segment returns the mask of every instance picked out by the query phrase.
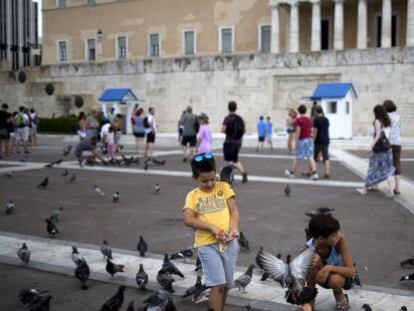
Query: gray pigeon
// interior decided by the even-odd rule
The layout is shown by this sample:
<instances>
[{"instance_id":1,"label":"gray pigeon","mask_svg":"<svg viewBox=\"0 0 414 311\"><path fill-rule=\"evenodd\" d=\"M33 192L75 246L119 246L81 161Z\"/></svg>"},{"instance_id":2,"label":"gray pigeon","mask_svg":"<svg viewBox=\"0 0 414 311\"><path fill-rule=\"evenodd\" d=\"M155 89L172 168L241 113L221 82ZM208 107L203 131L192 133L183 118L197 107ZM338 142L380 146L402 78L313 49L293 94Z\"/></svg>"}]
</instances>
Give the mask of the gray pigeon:
<instances>
[{"instance_id":1,"label":"gray pigeon","mask_svg":"<svg viewBox=\"0 0 414 311\"><path fill-rule=\"evenodd\" d=\"M139 242L137 244L137 249L141 257L145 257L145 254L148 248L148 244L144 241L143 237L140 234L139 238Z\"/></svg>"},{"instance_id":2,"label":"gray pigeon","mask_svg":"<svg viewBox=\"0 0 414 311\"><path fill-rule=\"evenodd\" d=\"M113 277L116 273L121 272L126 272L122 269L124 269L124 265L121 265L113 263L110 259L107 258L107 260L106 271Z\"/></svg>"},{"instance_id":3,"label":"gray pigeon","mask_svg":"<svg viewBox=\"0 0 414 311\"><path fill-rule=\"evenodd\" d=\"M409 280L414 281L414 273L411 273L411 274L404 276L403 275L400 279L400 281Z\"/></svg>"},{"instance_id":4,"label":"gray pigeon","mask_svg":"<svg viewBox=\"0 0 414 311\"><path fill-rule=\"evenodd\" d=\"M246 272L241 276L234 281L233 285L234 287L238 287L239 291L242 289L244 293L245 291L246 293L245 289L247 285L251 282L252 278L253 269L255 268L255 265L250 265Z\"/></svg>"},{"instance_id":5,"label":"gray pigeon","mask_svg":"<svg viewBox=\"0 0 414 311\"><path fill-rule=\"evenodd\" d=\"M112 259L112 250L107 241L105 240L103 240L103 242L100 248L100 250L104 257L104 259L108 259L106 258Z\"/></svg>"},{"instance_id":6,"label":"gray pigeon","mask_svg":"<svg viewBox=\"0 0 414 311\"><path fill-rule=\"evenodd\" d=\"M26 243L23 243L21 247L17 250L17 255L19 259L23 261L23 262L28 264L30 261L31 254L30 251L27 246Z\"/></svg>"},{"instance_id":7,"label":"gray pigeon","mask_svg":"<svg viewBox=\"0 0 414 311\"><path fill-rule=\"evenodd\" d=\"M163 288L160 288L160 289L156 291L148 298L143 301L146 305L146 311L162 311L162 306L163 306L165 302L170 296L171 295L169 291Z\"/></svg>"},{"instance_id":8,"label":"gray pigeon","mask_svg":"<svg viewBox=\"0 0 414 311\"><path fill-rule=\"evenodd\" d=\"M240 249L244 249L248 250L250 249L249 246L249 242L241 230L240 233L238 240L240 247Z\"/></svg>"},{"instance_id":9,"label":"gray pigeon","mask_svg":"<svg viewBox=\"0 0 414 311\"><path fill-rule=\"evenodd\" d=\"M64 177L68 176L69 173L67 169L64 169L62 173L63 178Z\"/></svg>"},{"instance_id":10,"label":"gray pigeon","mask_svg":"<svg viewBox=\"0 0 414 311\"><path fill-rule=\"evenodd\" d=\"M72 149L72 145L68 145L64 147L63 150L63 156L65 156L65 157L70 154L70 153Z\"/></svg>"},{"instance_id":11,"label":"gray pigeon","mask_svg":"<svg viewBox=\"0 0 414 311\"><path fill-rule=\"evenodd\" d=\"M139 288L139 289L144 290L145 290L145 287L148 282L148 275L145 271L143 265L144 264L140 264L139 270L136 275L136 281Z\"/></svg>"},{"instance_id":12,"label":"gray pigeon","mask_svg":"<svg viewBox=\"0 0 414 311\"><path fill-rule=\"evenodd\" d=\"M49 311L50 309L50 301L52 297L51 295L48 295L44 296L40 296L40 298L39 299L28 304L28 309L31 311Z\"/></svg>"},{"instance_id":13,"label":"gray pigeon","mask_svg":"<svg viewBox=\"0 0 414 311\"><path fill-rule=\"evenodd\" d=\"M13 177L14 173L14 171L12 170L9 171L4 174L5 177L9 178Z\"/></svg>"},{"instance_id":14,"label":"gray pigeon","mask_svg":"<svg viewBox=\"0 0 414 311\"><path fill-rule=\"evenodd\" d=\"M165 307L164 311L177 311L177 309L173 302L173 300L171 296L170 298L169 296L168 301Z\"/></svg>"},{"instance_id":15,"label":"gray pigeon","mask_svg":"<svg viewBox=\"0 0 414 311\"><path fill-rule=\"evenodd\" d=\"M60 159L59 160L53 161L46 165L45 164L45 168L52 168L56 165L58 165L64 160Z\"/></svg>"},{"instance_id":16,"label":"gray pigeon","mask_svg":"<svg viewBox=\"0 0 414 311\"><path fill-rule=\"evenodd\" d=\"M69 182L73 183L76 179L77 178L75 173L72 173L72 175L69 181Z\"/></svg>"},{"instance_id":17,"label":"gray pigeon","mask_svg":"<svg viewBox=\"0 0 414 311\"><path fill-rule=\"evenodd\" d=\"M182 298L186 298L192 296L193 296L193 301L194 303L195 295L199 296L202 293L198 294L198 293L200 290L205 289L205 288L201 281L201 277L202 276L198 275L196 281L196 283L185 291L185 293L180 297Z\"/></svg>"},{"instance_id":18,"label":"gray pigeon","mask_svg":"<svg viewBox=\"0 0 414 311\"><path fill-rule=\"evenodd\" d=\"M37 185L37 188L40 189L46 189L49 183L48 177L46 177L42 182Z\"/></svg>"},{"instance_id":19,"label":"gray pigeon","mask_svg":"<svg viewBox=\"0 0 414 311\"><path fill-rule=\"evenodd\" d=\"M289 197L291 193L291 189L290 185L286 185L285 189L284 187L284 192L287 198L288 197Z\"/></svg>"},{"instance_id":20,"label":"gray pigeon","mask_svg":"<svg viewBox=\"0 0 414 311\"><path fill-rule=\"evenodd\" d=\"M123 304L124 300L124 291L126 290L126 286L122 285L120 285L117 292L108 300L107 300L101 308L100 311L116 311L120 310Z\"/></svg>"},{"instance_id":21,"label":"gray pigeon","mask_svg":"<svg viewBox=\"0 0 414 311\"><path fill-rule=\"evenodd\" d=\"M5 213L8 215L12 214L15 208L15 205L13 201L11 200L10 200L6 202L6 206Z\"/></svg>"},{"instance_id":22,"label":"gray pigeon","mask_svg":"<svg viewBox=\"0 0 414 311\"><path fill-rule=\"evenodd\" d=\"M157 281L161 287L169 291L170 292L174 292L174 290L172 284L175 280L172 275L171 271L166 267L162 267L158 272L157 277Z\"/></svg>"},{"instance_id":23,"label":"gray pigeon","mask_svg":"<svg viewBox=\"0 0 414 311\"><path fill-rule=\"evenodd\" d=\"M370 305L366 304L363 304L361 308L362 309L364 309L366 311L372 311L372 307L371 309Z\"/></svg>"},{"instance_id":24,"label":"gray pigeon","mask_svg":"<svg viewBox=\"0 0 414 311\"><path fill-rule=\"evenodd\" d=\"M154 187L154 192L155 194L159 194L161 189L160 185L157 183L156 184Z\"/></svg>"},{"instance_id":25,"label":"gray pigeon","mask_svg":"<svg viewBox=\"0 0 414 311\"><path fill-rule=\"evenodd\" d=\"M50 219L46 219L45 221L47 222L47 227L46 227L48 234L54 236L58 234L59 232L59 231L56 226Z\"/></svg>"},{"instance_id":26,"label":"gray pigeon","mask_svg":"<svg viewBox=\"0 0 414 311\"><path fill-rule=\"evenodd\" d=\"M179 276L182 278L184 278L184 276L182 272L175 266L175 264L170 261L169 258L168 254L165 254L164 257L163 265L162 267L172 274L174 274Z\"/></svg>"},{"instance_id":27,"label":"gray pigeon","mask_svg":"<svg viewBox=\"0 0 414 311\"><path fill-rule=\"evenodd\" d=\"M90 273L90 269L86 261L84 260L80 262L75 269L75 276L80 282L82 289L86 290L87 289L88 289L87 281L88 281Z\"/></svg>"},{"instance_id":28,"label":"gray pigeon","mask_svg":"<svg viewBox=\"0 0 414 311\"><path fill-rule=\"evenodd\" d=\"M75 265L77 266L81 264L82 262L86 262L84 258L81 256L76 246L72 246L72 251L71 258Z\"/></svg>"},{"instance_id":29,"label":"gray pigeon","mask_svg":"<svg viewBox=\"0 0 414 311\"><path fill-rule=\"evenodd\" d=\"M53 221L59 221L61 217L61 214L63 210L63 207L60 207L54 210L53 211L49 219Z\"/></svg>"},{"instance_id":30,"label":"gray pigeon","mask_svg":"<svg viewBox=\"0 0 414 311\"><path fill-rule=\"evenodd\" d=\"M113 203L115 203L119 202L120 196L120 192L116 191L114 191L112 195L112 199Z\"/></svg>"},{"instance_id":31,"label":"gray pigeon","mask_svg":"<svg viewBox=\"0 0 414 311\"><path fill-rule=\"evenodd\" d=\"M41 292L37 289L34 288L30 289L25 288L21 290L18 295L18 298L21 303L26 306L31 303L40 299L41 295Z\"/></svg>"},{"instance_id":32,"label":"gray pigeon","mask_svg":"<svg viewBox=\"0 0 414 311\"><path fill-rule=\"evenodd\" d=\"M105 193L96 185L94 185L93 188L95 193L100 196L105 196Z\"/></svg>"}]
</instances>

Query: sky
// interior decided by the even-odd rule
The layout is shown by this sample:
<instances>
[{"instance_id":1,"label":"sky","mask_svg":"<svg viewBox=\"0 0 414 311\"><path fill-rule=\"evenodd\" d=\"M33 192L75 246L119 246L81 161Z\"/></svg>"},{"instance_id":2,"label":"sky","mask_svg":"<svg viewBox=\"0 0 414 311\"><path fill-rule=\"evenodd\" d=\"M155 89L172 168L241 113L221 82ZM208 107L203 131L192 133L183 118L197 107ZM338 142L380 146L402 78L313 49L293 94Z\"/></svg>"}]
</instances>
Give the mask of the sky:
<instances>
[{"instance_id":1,"label":"sky","mask_svg":"<svg viewBox=\"0 0 414 311\"><path fill-rule=\"evenodd\" d=\"M42 0L33 0L33 1L38 3L38 13L39 33L39 37L42 37L43 28L42 25Z\"/></svg>"}]
</instances>

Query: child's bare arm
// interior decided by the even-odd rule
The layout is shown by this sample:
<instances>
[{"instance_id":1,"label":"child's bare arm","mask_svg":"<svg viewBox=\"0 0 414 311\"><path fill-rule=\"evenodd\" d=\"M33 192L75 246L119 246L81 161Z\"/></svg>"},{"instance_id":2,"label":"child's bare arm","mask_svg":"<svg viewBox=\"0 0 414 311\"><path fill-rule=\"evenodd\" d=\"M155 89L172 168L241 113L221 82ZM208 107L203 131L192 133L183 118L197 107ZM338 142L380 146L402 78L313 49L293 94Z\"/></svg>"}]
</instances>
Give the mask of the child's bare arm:
<instances>
[{"instance_id":1,"label":"child's bare arm","mask_svg":"<svg viewBox=\"0 0 414 311\"><path fill-rule=\"evenodd\" d=\"M343 260L344 266L330 266L330 273L336 273L348 278L352 278L355 274L355 270L353 266L353 259L350 252L347 239L344 235L341 235L341 238L337 246Z\"/></svg>"},{"instance_id":2,"label":"child's bare arm","mask_svg":"<svg viewBox=\"0 0 414 311\"><path fill-rule=\"evenodd\" d=\"M183 212L184 214L184 224L194 229L198 229L202 230L211 231L215 236L219 236L220 229L215 226L211 224L209 224L198 219L195 212L189 208L185 208Z\"/></svg>"},{"instance_id":3,"label":"child's bare arm","mask_svg":"<svg viewBox=\"0 0 414 311\"><path fill-rule=\"evenodd\" d=\"M227 199L227 204L229 209L230 215L230 220L229 235L233 238L235 238L239 236L238 226L239 224L239 214L236 202L234 197L232 197Z\"/></svg>"}]
</instances>

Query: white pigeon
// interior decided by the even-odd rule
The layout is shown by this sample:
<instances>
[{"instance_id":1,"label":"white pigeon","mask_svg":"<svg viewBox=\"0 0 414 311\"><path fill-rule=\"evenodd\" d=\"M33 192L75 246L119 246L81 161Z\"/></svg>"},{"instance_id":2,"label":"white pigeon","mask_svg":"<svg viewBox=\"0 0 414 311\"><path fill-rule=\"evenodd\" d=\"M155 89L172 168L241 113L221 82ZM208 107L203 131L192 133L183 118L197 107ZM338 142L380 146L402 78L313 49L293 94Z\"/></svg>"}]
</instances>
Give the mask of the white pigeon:
<instances>
[{"instance_id":1,"label":"white pigeon","mask_svg":"<svg viewBox=\"0 0 414 311\"><path fill-rule=\"evenodd\" d=\"M100 196L105 196L105 193L96 185L95 184L93 188L95 192L95 193Z\"/></svg>"},{"instance_id":2,"label":"white pigeon","mask_svg":"<svg viewBox=\"0 0 414 311\"><path fill-rule=\"evenodd\" d=\"M157 183L156 184L154 187L154 190L155 194L159 194L159 193L161 189L160 185Z\"/></svg>"},{"instance_id":3,"label":"white pigeon","mask_svg":"<svg viewBox=\"0 0 414 311\"><path fill-rule=\"evenodd\" d=\"M113 204L114 203L115 203L119 202L120 196L120 192L116 191L114 191L112 195Z\"/></svg>"},{"instance_id":4,"label":"white pigeon","mask_svg":"<svg viewBox=\"0 0 414 311\"><path fill-rule=\"evenodd\" d=\"M13 213L15 206L14 202L12 200L8 200L10 201L6 202L6 214L10 215L11 214Z\"/></svg>"},{"instance_id":5,"label":"white pigeon","mask_svg":"<svg viewBox=\"0 0 414 311\"><path fill-rule=\"evenodd\" d=\"M26 243L23 243L21 247L18 249L17 254L18 258L24 262L27 263L29 263L31 254L30 251L27 246Z\"/></svg>"}]
</instances>

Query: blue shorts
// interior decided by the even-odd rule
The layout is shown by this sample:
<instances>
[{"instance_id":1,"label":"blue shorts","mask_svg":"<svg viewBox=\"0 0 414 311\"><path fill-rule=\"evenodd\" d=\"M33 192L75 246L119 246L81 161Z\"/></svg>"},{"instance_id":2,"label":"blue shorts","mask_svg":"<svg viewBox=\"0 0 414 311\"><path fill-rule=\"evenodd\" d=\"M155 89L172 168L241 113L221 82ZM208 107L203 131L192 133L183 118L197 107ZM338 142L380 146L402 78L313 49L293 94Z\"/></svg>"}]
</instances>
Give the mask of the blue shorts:
<instances>
[{"instance_id":1,"label":"blue shorts","mask_svg":"<svg viewBox=\"0 0 414 311\"><path fill-rule=\"evenodd\" d=\"M298 159L309 159L314 157L314 143L312 139L313 138L304 138L306 139L298 140L296 147L296 152L295 157Z\"/></svg>"},{"instance_id":2,"label":"blue shorts","mask_svg":"<svg viewBox=\"0 0 414 311\"><path fill-rule=\"evenodd\" d=\"M223 252L219 252L219 244L217 243L200 247L198 250L198 255L201 261L202 266L205 279L205 283L207 287L212 287L220 285L226 284L228 288L231 288L233 283L234 273L237 258L238 250L238 244L237 239L227 243L227 249Z\"/></svg>"}]
</instances>

